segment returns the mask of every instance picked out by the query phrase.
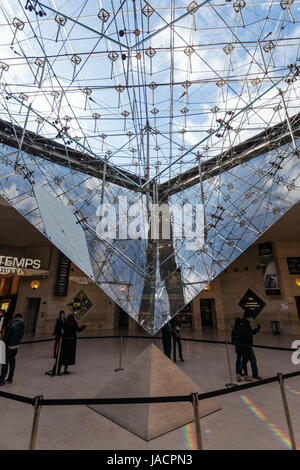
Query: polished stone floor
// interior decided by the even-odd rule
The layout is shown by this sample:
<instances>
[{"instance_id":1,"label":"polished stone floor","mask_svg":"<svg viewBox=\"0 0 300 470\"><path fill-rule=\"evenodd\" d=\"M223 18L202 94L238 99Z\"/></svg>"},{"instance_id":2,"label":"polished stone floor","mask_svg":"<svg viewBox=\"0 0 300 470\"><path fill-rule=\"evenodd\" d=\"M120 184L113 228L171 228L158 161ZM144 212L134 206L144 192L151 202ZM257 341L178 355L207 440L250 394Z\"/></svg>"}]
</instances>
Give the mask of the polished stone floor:
<instances>
[{"instance_id":1,"label":"polished stone floor","mask_svg":"<svg viewBox=\"0 0 300 470\"><path fill-rule=\"evenodd\" d=\"M53 343L49 342L22 345L19 349L14 383L0 388L0 390L31 397L41 394L46 398L93 398L105 382L110 380L119 361L119 338L98 338L77 340L77 364L70 368L71 375L51 378L43 374L53 365L52 353ZM278 382L251 389L226 395L216 399L223 410L201 419L202 436L204 449L290 449L287 427ZM156 449L195 449L195 433L193 424L182 427L149 442L143 440L85 406L52 406L42 408L36 449ZM205 392L224 387L229 380L225 349L224 345L191 342L185 341L183 345L184 363L177 363ZM0 449L24 449L28 448L33 415L33 410L31 406L0 397ZM274 375L278 372L286 373L300 369L291 363L291 352L256 348L255 352L258 360L260 375L266 378ZM300 376L286 381L287 396L297 444L300 448ZM123 342L123 366L125 370L117 374L126 374L126 368L152 340L161 348L161 339L125 338ZM256 344L290 347L295 337L284 335L260 334L255 339ZM195 337L205 339L228 339L228 332L202 332L184 333L183 337ZM231 362L233 370L235 356L233 347L229 345ZM106 331L107 336L113 332Z\"/></svg>"}]
</instances>

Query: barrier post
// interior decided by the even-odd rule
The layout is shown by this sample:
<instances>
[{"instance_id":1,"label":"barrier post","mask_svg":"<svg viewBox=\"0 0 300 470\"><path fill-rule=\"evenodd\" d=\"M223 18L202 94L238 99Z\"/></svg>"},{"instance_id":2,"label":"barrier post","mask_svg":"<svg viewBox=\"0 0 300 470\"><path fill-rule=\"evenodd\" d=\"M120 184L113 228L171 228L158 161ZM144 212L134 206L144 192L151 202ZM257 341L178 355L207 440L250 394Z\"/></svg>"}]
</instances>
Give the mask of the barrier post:
<instances>
[{"instance_id":1,"label":"barrier post","mask_svg":"<svg viewBox=\"0 0 300 470\"><path fill-rule=\"evenodd\" d=\"M201 430L199 412L199 407L198 392L192 392L192 402L194 414L195 427L196 435L197 446L197 450L203 450L201 434Z\"/></svg>"},{"instance_id":2,"label":"barrier post","mask_svg":"<svg viewBox=\"0 0 300 470\"><path fill-rule=\"evenodd\" d=\"M29 446L29 450L35 450L38 429L39 419L41 408L40 399L43 399L43 395L39 395L34 398L34 414L32 427L30 441Z\"/></svg>"},{"instance_id":3,"label":"barrier post","mask_svg":"<svg viewBox=\"0 0 300 470\"><path fill-rule=\"evenodd\" d=\"M281 373L277 373L278 380L279 382L282 399L284 408L285 415L287 423L289 434L292 449L296 451L296 445L294 433L290 415L289 410L288 404L286 396L283 377Z\"/></svg>"},{"instance_id":4,"label":"barrier post","mask_svg":"<svg viewBox=\"0 0 300 470\"><path fill-rule=\"evenodd\" d=\"M57 375L59 364L61 351L62 337L62 335L59 339L59 346L57 355L56 364L55 371L55 375Z\"/></svg>"},{"instance_id":5,"label":"barrier post","mask_svg":"<svg viewBox=\"0 0 300 470\"><path fill-rule=\"evenodd\" d=\"M125 370L122 367L122 348L123 350L122 343L123 343L122 334L120 337L120 349L119 362L119 366L116 370L115 368L115 372L121 371Z\"/></svg>"},{"instance_id":6,"label":"barrier post","mask_svg":"<svg viewBox=\"0 0 300 470\"><path fill-rule=\"evenodd\" d=\"M228 366L229 373L230 383L226 383L225 386L228 387L233 387L237 385L233 382L232 373L230 362L229 352L228 347L228 343L227 341L225 342L227 358Z\"/></svg>"}]
</instances>

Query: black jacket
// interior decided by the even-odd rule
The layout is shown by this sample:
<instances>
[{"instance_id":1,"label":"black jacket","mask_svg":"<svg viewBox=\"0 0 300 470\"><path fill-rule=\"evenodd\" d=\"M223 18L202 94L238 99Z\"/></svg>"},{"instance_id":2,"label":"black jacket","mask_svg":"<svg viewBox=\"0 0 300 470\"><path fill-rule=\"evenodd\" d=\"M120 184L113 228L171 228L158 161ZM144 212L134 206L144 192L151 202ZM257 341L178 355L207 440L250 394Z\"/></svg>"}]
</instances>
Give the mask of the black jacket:
<instances>
[{"instance_id":1,"label":"black jacket","mask_svg":"<svg viewBox=\"0 0 300 470\"><path fill-rule=\"evenodd\" d=\"M71 323L67 321L64 324L64 333L62 338L61 351L61 360L63 365L74 365L76 361L76 349L77 337L76 333L81 332L86 326L79 327L76 321Z\"/></svg>"},{"instance_id":2,"label":"black jacket","mask_svg":"<svg viewBox=\"0 0 300 470\"><path fill-rule=\"evenodd\" d=\"M12 320L12 321L8 326L4 336L4 341L8 347L13 346L18 346L21 341L24 335L25 327L24 322L22 318L16 318Z\"/></svg>"},{"instance_id":3,"label":"black jacket","mask_svg":"<svg viewBox=\"0 0 300 470\"><path fill-rule=\"evenodd\" d=\"M62 336L63 334L63 329L65 321L58 317L56 321L56 322L53 334L55 336Z\"/></svg>"},{"instance_id":4,"label":"black jacket","mask_svg":"<svg viewBox=\"0 0 300 470\"><path fill-rule=\"evenodd\" d=\"M257 334L258 333L260 329L260 325L256 328L252 329L250 323L247 319L243 318L242 323L240 335L240 344L244 345L248 345L252 346L253 344L253 335Z\"/></svg>"},{"instance_id":5,"label":"black jacket","mask_svg":"<svg viewBox=\"0 0 300 470\"><path fill-rule=\"evenodd\" d=\"M231 341L233 345L237 345L241 343L240 336L241 338L242 324L242 319L238 317L235 319L235 323L234 326L232 330L231 337Z\"/></svg>"}]
</instances>

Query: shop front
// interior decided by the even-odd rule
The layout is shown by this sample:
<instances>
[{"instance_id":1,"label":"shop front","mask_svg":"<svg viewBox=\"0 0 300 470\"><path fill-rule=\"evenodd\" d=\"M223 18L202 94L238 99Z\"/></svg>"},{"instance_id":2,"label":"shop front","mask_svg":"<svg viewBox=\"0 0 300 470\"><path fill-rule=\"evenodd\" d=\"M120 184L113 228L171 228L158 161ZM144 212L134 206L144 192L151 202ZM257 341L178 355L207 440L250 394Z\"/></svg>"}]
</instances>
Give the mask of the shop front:
<instances>
[{"instance_id":1,"label":"shop front","mask_svg":"<svg viewBox=\"0 0 300 470\"><path fill-rule=\"evenodd\" d=\"M9 321L10 321L16 309L20 283L26 279L30 283L31 291L36 291L40 284L41 279L47 278L49 273L48 269L43 269L43 262L41 258L37 257L31 257L26 254L27 248L12 246L0 246L0 310L4 311ZM39 299L35 298L27 298L26 319L26 330L33 332L35 331L36 320L39 309Z\"/></svg>"}]
</instances>

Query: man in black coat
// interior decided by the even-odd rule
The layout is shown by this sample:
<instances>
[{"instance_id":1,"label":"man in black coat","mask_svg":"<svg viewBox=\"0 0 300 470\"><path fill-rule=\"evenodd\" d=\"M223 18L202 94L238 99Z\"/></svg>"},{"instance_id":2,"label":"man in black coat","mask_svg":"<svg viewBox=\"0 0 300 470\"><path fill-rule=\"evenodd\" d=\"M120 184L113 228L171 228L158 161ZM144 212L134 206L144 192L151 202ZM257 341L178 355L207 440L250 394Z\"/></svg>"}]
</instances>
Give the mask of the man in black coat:
<instances>
[{"instance_id":1,"label":"man in black coat","mask_svg":"<svg viewBox=\"0 0 300 470\"><path fill-rule=\"evenodd\" d=\"M24 335L25 328L23 319L21 314L17 314L7 328L3 339L6 345L6 364L3 364L1 370L0 385L4 385L7 373L9 368L9 373L8 378L6 381L8 383L12 383L14 374L16 360L15 359L18 351L18 347Z\"/></svg>"},{"instance_id":2,"label":"man in black coat","mask_svg":"<svg viewBox=\"0 0 300 470\"><path fill-rule=\"evenodd\" d=\"M180 323L178 322L174 322L176 323L173 323L172 331L171 331L173 339L173 358L175 363L176 361L176 344L178 347L179 357L182 363L183 362L184 362L182 354L181 334L180 331Z\"/></svg>"},{"instance_id":3,"label":"man in black coat","mask_svg":"<svg viewBox=\"0 0 300 470\"><path fill-rule=\"evenodd\" d=\"M242 382L242 375L243 375L248 378L248 374L247 367L243 362L244 352L244 348L242 344L241 346L241 337L242 327L243 321L241 317L236 317L234 326L231 335L231 341L234 346L235 344L236 360L236 378L238 382ZM245 367L247 368L243 368L243 364ZM241 373L244 372L244 374Z\"/></svg>"},{"instance_id":4,"label":"man in black coat","mask_svg":"<svg viewBox=\"0 0 300 470\"><path fill-rule=\"evenodd\" d=\"M161 330L162 334L162 339L164 354L165 354L170 358L171 358L172 340L172 334L171 327L169 323L166 323Z\"/></svg>"},{"instance_id":5,"label":"man in black coat","mask_svg":"<svg viewBox=\"0 0 300 470\"><path fill-rule=\"evenodd\" d=\"M242 323L240 335L240 342L242 345L244 354L243 355L243 368L245 369L248 361L250 361L252 371L252 375L254 379L262 380L258 373L257 363L255 355L253 349L253 335L257 334L261 327L257 322L257 328L252 328L251 323L252 314L248 311L244 311L244 316L242 320ZM245 376L245 380L253 380L249 376Z\"/></svg>"}]
</instances>

